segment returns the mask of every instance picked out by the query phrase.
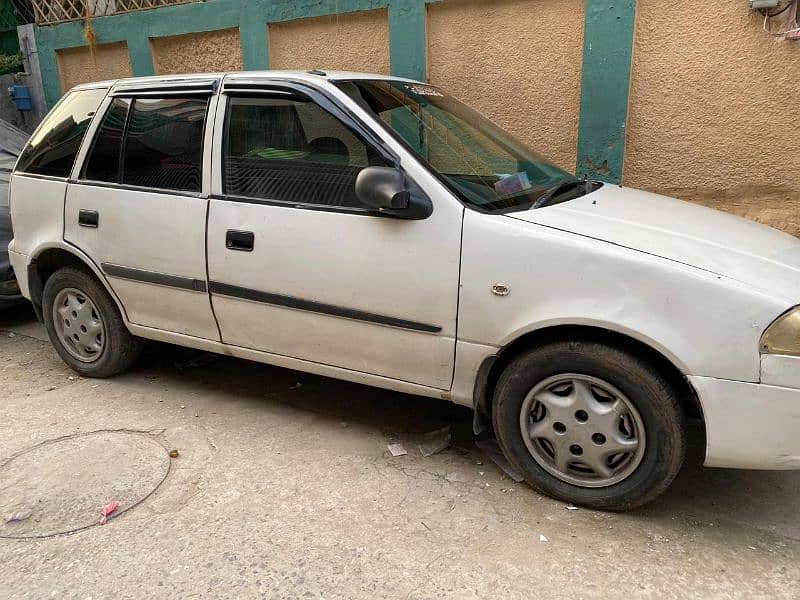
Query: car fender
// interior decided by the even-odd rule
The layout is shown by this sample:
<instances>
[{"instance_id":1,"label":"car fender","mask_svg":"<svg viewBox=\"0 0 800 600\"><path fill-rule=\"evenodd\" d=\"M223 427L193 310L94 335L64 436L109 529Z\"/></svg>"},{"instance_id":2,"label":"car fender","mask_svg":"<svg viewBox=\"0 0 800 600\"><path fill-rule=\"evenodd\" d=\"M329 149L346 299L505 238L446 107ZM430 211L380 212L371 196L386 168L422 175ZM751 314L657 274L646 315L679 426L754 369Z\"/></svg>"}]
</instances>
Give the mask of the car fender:
<instances>
[{"instance_id":1,"label":"car fender","mask_svg":"<svg viewBox=\"0 0 800 600\"><path fill-rule=\"evenodd\" d=\"M683 374L755 382L760 378L759 340L762 333L774 319L793 304L789 299L771 295L726 277L687 265L602 241L498 215L488 215L469 210L465 216L459 320L459 340L502 348L529 332L556 325L585 325L604 328L636 339L667 357Z\"/></svg>"},{"instance_id":2,"label":"car fender","mask_svg":"<svg viewBox=\"0 0 800 600\"><path fill-rule=\"evenodd\" d=\"M126 325L130 325L125 309L123 305L111 286L102 270L95 264L89 256L77 247L62 240L53 240L36 245L28 257L26 279L27 296L32 302L37 313L37 317L42 318L41 309L41 297L42 289L32 289L35 285L39 285L37 270L37 261L48 250L56 249L64 251L72 255L93 273L113 299Z\"/></svg>"}]
</instances>

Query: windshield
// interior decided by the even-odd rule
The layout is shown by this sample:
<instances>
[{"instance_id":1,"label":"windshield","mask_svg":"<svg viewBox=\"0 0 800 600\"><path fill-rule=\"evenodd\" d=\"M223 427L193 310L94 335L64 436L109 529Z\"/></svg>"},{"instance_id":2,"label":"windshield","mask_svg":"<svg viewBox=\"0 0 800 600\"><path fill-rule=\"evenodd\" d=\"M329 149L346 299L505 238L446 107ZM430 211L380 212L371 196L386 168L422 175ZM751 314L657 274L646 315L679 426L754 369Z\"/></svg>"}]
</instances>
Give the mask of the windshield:
<instances>
[{"instance_id":1,"label":"windshield","mask_svg":"<svg viewBox=\"0 0 800 600\"><path fill-rule=\"evenodd\" d=\"M547 192L551 192L548 205L585 193L574 176L551 164L477 112L434 87L425 84L382 80L354 80L339 83L340 88L373 113L435 171L466 204L485 212L502 212L529 208Z\"/></svg>"}]
</instances>

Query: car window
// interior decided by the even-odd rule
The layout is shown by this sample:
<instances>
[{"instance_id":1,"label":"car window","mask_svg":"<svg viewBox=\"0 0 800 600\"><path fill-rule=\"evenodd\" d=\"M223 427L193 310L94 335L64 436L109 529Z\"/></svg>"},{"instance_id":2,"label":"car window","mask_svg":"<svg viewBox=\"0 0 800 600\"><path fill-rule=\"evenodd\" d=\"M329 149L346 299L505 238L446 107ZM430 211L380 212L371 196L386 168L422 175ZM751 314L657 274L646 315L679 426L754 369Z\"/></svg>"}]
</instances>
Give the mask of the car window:
<instances>
[{"instance_id":1,"label":"car window","mask_svg":"<svg viewBox=\"0 0 800 600\"><path fill-rule=\"evenodd\" d=\"M93 89L70 92L45 119L20 156L17 167L17 171L35 174L66 178L70 175L75 159L92 118L107 93L107 89Z\"/></svg>"},{"instance_id":2,"label":"car window","mask_svg":"<svg viewBox=\"0 0 800 600\"><path fill-rule=\"evenodd\" d=\"M104 117L84 167L83 178L95 181L118 182L120 173L120 159L123 136L126 121L131 102L128 98L114 98L109 107Z\"/></svg>"},{"instance_id":3,"label":"car window","mask_svg":"<svg viewBox=\"0 0 800 600\"><path fill-rule=\"evenodd\" d=\"M199 192L201 187L203 136L208 100L195 98L136 98L133 102L123 145L122 183L142 187Z\"/></svg>"},{"instance_id":4,"label":"car window","mask_svg":"<svg viewBox=\"0 0 800 600\"><path fill-rule=\"evenodd\" d=\"M386 166L379 154L339 120L314 102L304 99L232 97L229 102L223 151L224 175L223 189L226 194L243 197L329 206L365 208L355 196L355 180L365 166Z\"/></svg>"}]
</instances>

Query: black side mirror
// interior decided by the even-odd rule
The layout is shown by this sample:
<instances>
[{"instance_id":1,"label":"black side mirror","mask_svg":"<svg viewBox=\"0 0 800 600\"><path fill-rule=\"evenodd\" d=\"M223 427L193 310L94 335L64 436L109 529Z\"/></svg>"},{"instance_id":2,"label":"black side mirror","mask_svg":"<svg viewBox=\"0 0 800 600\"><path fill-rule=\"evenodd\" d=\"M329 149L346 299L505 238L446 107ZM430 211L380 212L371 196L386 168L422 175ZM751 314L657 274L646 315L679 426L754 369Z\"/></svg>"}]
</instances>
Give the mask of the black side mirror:
<instances>
[{"instance_id":1,"label":"black side mirror","mask_svg":"<svg viewBox=\"0 0 800 600\"><path fill-rule=\"evenodd\" d=\"M362 169L356 179L355 192L358 199L366 206L377 209L383 213L399 218L416 220L427 218L432 212L432 202L420 191L414 194L407 184L406 176L397 168L371 166Z\"/></svg>"}]
</instances>

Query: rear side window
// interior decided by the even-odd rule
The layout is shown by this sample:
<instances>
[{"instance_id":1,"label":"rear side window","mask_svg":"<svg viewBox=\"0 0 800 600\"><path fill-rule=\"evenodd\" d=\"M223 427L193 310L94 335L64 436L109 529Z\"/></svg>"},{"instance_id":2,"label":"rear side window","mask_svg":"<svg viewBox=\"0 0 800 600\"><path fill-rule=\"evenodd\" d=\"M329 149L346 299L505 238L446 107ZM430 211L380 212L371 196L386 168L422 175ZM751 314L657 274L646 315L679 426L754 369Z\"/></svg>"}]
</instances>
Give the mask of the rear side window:
<instances>
[{"instance_id":1,"label":"rear side window","mask_svg":"<svg viewBox=\"0 0 800 600\"><path fill-rule=\"evenodd\" d=\"M203 139L208 100L204 98L172 98L166 99L117 97L112 101L104 117L84 166L83 179L126 184L132 186L182 191L200 192L201 187Z\"/></svg>"},{"instance_id":2,"label":"rear side window","mask_svg":"<svg viewBox=\"0 0 800 600\"><path fill-rule=\"evenodd\" d=\"M103 120L85 165L83 178L95 181L118 182L120 173L120 160L123 136L129 108L132 100L125 98L114 98Z\"/></svg>"},{"instance_id":3,"label":"rear side window","mask_svg":"<svg viewBox=\"0 0 800 600\"><path fill-rule=\"evenodd\" d=\"M46 118L19 158L17 170L21 172L65 178L69 176L87 129L93 116L107 93L107 89L93 89L89 90L74 91L68 94Z\"/></svg>"},{"instance_id":4,"label":"rear side window","mask_svg":"<svg viewBox=\"0 0 800 600\"><path fill-rule=\"evenodd\" d=\"M365 208L355 195L355 180L365 166L385 166L385 162L376 151L340 121L316 103L303 99L232 97L229 101L223 150L224 177L223 188L226 194L241 197L337 207Z\"/></svg>"},{"instance_id":5,"label":"rear side window","mask_svg":"<svg viewBox=\"0 0 800 600\"><path fill-rule=\"evenodd\" d=\"M172 98L168 99L138 98L133 102L123 145L122 183L136 186L198 192L201 188L203 136L208 100L195 98L185 99Z\"/></svg>"}]
</instances>

